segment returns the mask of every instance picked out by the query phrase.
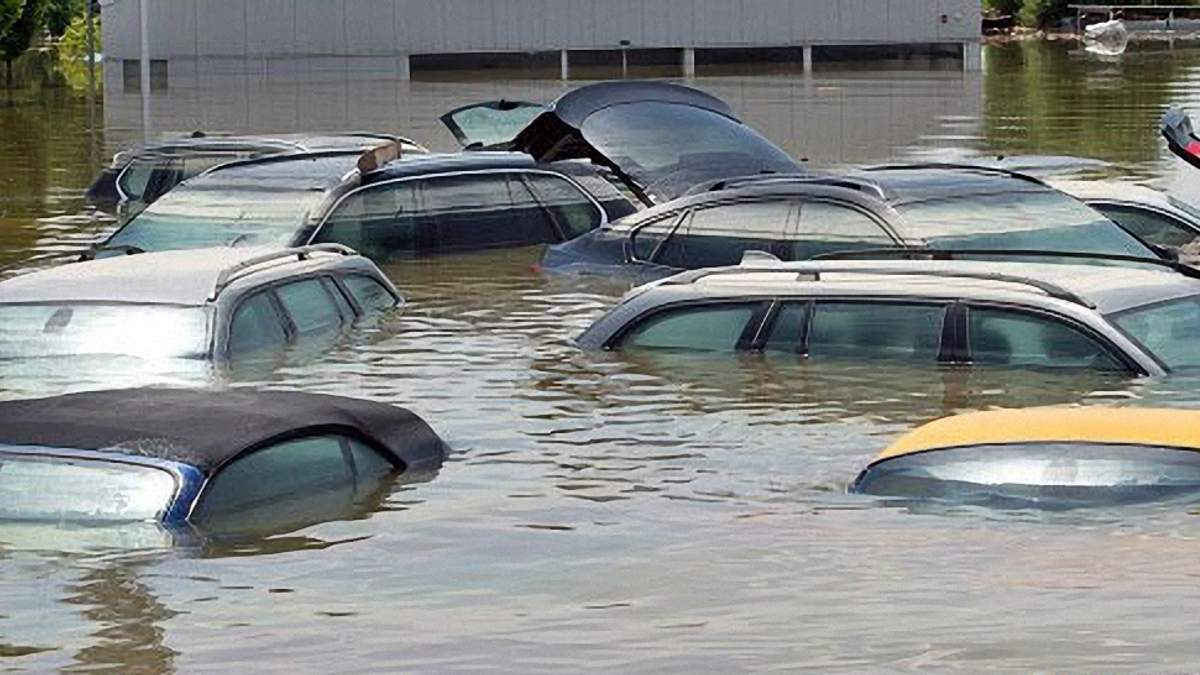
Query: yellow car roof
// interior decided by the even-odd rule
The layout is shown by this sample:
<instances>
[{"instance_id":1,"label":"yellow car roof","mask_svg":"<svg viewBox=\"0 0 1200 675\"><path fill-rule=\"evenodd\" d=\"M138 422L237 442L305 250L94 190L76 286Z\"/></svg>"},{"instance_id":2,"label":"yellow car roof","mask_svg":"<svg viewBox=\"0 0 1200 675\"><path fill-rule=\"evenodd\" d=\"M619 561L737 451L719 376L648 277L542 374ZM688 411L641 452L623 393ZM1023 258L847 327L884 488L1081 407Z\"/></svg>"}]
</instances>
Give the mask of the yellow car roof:
<instances>
[{"instance_id":1,"label":"yellow car roof","mask_svg":"<svg viewBox=\"0 0 1200 675\"><path fill-rule=\"evenodd\" d=\"M1180 448L1200 451L1200 410L1088 407L1084 408L1048 407L970 413L941 419L919 427L899 439L876 458L875 462L919 452L965 446L1043 442L1080 442L1139 445Z\"/></svg>"}]
</instances>

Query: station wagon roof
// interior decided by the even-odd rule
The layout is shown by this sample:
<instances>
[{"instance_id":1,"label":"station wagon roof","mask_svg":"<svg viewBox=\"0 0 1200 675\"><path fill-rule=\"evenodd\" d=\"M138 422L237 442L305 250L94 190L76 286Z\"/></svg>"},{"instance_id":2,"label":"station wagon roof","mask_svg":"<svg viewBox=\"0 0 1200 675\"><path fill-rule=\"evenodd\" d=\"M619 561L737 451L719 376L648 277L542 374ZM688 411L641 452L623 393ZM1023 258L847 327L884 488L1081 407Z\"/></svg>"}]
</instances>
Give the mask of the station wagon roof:
<instances>
[{"instance_id":1,"label":"station wagon roof","mask_svg":"<svg viewBox=\"0 0 1200 675\"><path fill-rule=\"evenodd\" d=\"M914 164L872 167L846 175L869 181L880 188L888 202L895 206L913 203L973 195L1004 194L1019 192L1052 192L1052 188L1036 178L1003 170L984 167L952 165L930 165Z\"/></svg>"},{"instance_id":2,"label":"station wagon roof","mask_svg":"<svg viewBox=\"0 0 1200 675\"><path fill-rule=\"evenodd\" d=\"M522 153L494 151L466 151L455 153L422 155L391 162L364 177L364 184L394 179L449 172L493 170L498 169L528 169L541 166L528 155Z\"/></svg>"},{"instance_id":3,"label":"station wagon roof","mask_svg":"<svg viewBox=\"0 0 1200 675\"><path fill-rule=\"evenodd\" d=\"M746 263L740 266L685 272L658 283L665 285L692 285L706 294L729 295L784 292L798 283L813 281L814 274L823 282L845 282L866 285L877 284L889 294L909 294L942 297L969 297L969 288L1000 290L1018 297L1041 296L1087 302L1105 314L1164 300L1200 294L1200 281L1173 272L1117 266L1003 262L972 260L903 260L899 261L826 261ZM896 275L905 277L905 284L896 283Z\"/></svg>"},{"instance_id":4,"label":"station wagon roof","mask_svg":"<svg viewBox=\"0 0 1200 675\"><path fill-rule=\"evenodd\" d=\"M394 461L408 469L432 469L442 462L447 447L421 418L408 410L386 404L328 395L275 391L217 391L144 388L80 393L48 398L0 402L0 444L109 452L117 456L148 456L190 465L210 474L226 462L247 451L304 436L339 433L364 439L390 454Z\"/></svg>"},{"instance_id":5,"label":"station wagon roof","mask_svg":"<svg viewBox=\"0 0 1200 675\"><path fill-rule=\"evenodd\" d=\"M208 302L225 271L266 254L285 251L276 247L223 247L219 248L167 251L120 256L68 264L11 278L0 283L0 304L72 302L111 302L199 306ZM281 257L271 263L263 263L264 270L287 266L290 271L300 271L309 267L324 267L344 257L340 253L317 251L306 261L299 261L299 255Z\"/></svg>"},{"instance_id":6,"label":"station wagon roof","mask_svg":"<svg viewBox=\"0 0 1200 675\"><path fill-rule=\"evenodd\" d=\"M249 135L218 135L177 138L139 146L123 152L129 157L161 151L172 151L186 149L207 149L274 148L289 149L301 152L310 151L366 149L378 145L380 141L395 141L417 146L411 139L390 134L371 132L349 132L345 133L296 133Z\"/></svg>"},{"instance_id":7,"label":"station wagon roof","mask_svg":"<svg viewBox=\"0 0 1200 675\"><path fill-rule=\"evenodd\" d=\"M327 151L315 153L276 155L235 161L220 165L183 183L176 189L164 196L160 201L168 199L173 192L210 185L244 186L248 188L308 190L331 190L344 183L348 174L356 169L362 152L353 151Z\"/></svg>"}]
</instances>

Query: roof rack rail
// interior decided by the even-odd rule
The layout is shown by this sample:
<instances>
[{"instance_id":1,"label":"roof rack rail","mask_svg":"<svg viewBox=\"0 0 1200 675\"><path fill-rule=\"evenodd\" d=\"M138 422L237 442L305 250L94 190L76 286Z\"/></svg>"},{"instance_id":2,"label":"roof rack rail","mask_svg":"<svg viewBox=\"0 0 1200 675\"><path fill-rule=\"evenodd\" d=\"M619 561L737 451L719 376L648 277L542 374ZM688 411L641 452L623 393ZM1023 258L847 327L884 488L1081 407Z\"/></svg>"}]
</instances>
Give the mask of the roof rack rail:
<instances>
[{"instance_id":1,"label":"roof rack rail","mask_svg":"<svg viewBox=\"0 0 1200 675\"><path fill-rule=\"evenodd\" d=\"M926 169L973 170L999 174L1043 186L1047 186L1043 180L1029 174L1000 167L982 164L947 162L915 162L913 163L899 163L883 164L864 167L863 171L915 170Z\"/></svg>"},{"instance_id":2,"label":"roof rack rail","mask_svg":"<svg viewBox=\"0 0 1200 675\"><path fill-rule=\"evenodd\" d=\"M1120 262L1148 265L1168 269L1190 278L1200 279L1200 269L1177 261L1141 256L1073 251L1059 251L1008 249L940 249L884 247L878 248L838 251L817 255L813 260L835 260L868 259L891 256L903 258L917 259L921 258L949 260L957 259L961 256L1019 257L1040 258L1062 258L1074 260L1086 260Z\"/></svg>"},{"instance_id":3,"label":"roof rack rail","mask_svg":"<svg viewBox=\"0 0 1200 675\"><path fill-rule=\"evenodd\" d=\"M743 265L705 270L697 270L695 275L680 274L677 278L679 283L691 283L707 276L743 273L747 271L800 273L813 275L813 281L820 281L822 274L835 273L956 278L1019 284L1040 290L1048 296L1092 309L1096 308L1095 303L1057 284L1017 274L998 272L974 272L959 270L930 270L883 267L874 268L861 266L836 267L823 264L819 260L803 261L782 264L759 258L744 260ZM761 265L754 264L762 262L768 263Z\"/></svg>"},{"instance_id":4,"label":"roof rack rail","mask_svg":"<svg viewBox=\"0 0 1200 675\"><path fill-rule=\"evenodd\" d=\"M223 290L235 281L250 275L255 271L253 268L272 262L280 262L294 257L298 262L310 259L314 253L329 253L347 256L357 255L356 251L343 245L334 243L323 243L282 249L244 260L224 270L219 274L209 297L210 301L215 300Z\"/></svg>"}]
</instances>

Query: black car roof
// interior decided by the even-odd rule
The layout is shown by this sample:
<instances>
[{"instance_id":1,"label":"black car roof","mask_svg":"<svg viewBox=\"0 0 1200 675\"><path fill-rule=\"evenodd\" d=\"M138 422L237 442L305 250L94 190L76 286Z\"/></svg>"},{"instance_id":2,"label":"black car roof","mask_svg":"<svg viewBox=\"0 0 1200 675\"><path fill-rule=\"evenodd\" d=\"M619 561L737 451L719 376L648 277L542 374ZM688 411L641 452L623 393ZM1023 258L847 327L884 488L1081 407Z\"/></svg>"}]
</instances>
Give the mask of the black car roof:
<instances>
[{"instance_id":1,"label":"black car roof","mask_svg":"<svg viewBox=\"0 0 1200 675\"><path fill-rule=\"evenodd\" d=\"M893 205L942 199L958 196L986 194L999 194L1015 192L1054 192L1051 188L1037 178L997 168L966 165L936 164L908 164L871 167L848 174L847 178L859 178L877 185L885 196L886 201Z\"/></svg>"},{"instance_id":2,"label":"black car roof","mask_svg":"<svg viewBox=\"0 0 1200 675\"><path fill-rule=\"evenodd\" d=\"M301 190L329 190L337 187L343 183L348 173L356 169L363 152L356 151L328 151L298 154L275 155L234 161L220 165L180 185L180 189L199 184L260 184L278 189L286 187Z\"/></svg>"},{"instance_id":3,"label":"black car roof","mask_svg":"<svg viewBox=\"0 0 1200 675\"><path fill-rule=\"evenodd\" d=\"M0 402L0 444L102 451L119 455L148 456L192 465L209 475L240 454L286 440L325 433L340 433L360 438L389 453L393 461L407 469L431 469L439 466L447 451L445 444L421 418L408 410L386 404L328 395L277 391L215 391L142 388L78 393L48 398Z\"/></svg>"},{"instance_id":4,"label":"black car roof","mask_svg":"<svg viewBox=\"0 0 1200 675\"><path fill-rule=\"evenodd\" d=\"M583 160L572 160L552 162L538 162L524 153L496 151L468 151L456 153L413 156L389 163L364 177L364 184L403 178L442 173L507 169L537 169L550 170L570 175L600 173L602 169Z\"/></svg>"}]
</instances>

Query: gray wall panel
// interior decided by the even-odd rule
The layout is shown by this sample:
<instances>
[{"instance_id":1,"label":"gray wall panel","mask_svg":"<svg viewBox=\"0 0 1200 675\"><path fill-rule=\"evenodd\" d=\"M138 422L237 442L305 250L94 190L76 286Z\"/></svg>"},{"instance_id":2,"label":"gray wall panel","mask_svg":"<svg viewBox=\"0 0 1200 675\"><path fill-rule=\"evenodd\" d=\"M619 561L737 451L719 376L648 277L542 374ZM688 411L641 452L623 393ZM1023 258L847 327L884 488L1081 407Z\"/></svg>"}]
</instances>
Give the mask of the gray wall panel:
<instances>
[{"instance_id":1,"label":"gray wall panel","mask_svg":"<svg viewBox=\"0 0 1200 675\"><path fill-rule=\"evenodd\" d=\"M172 33L169 43L185 51L190 43L199 56L244 56L246 44L247 5L242 2L228 2L228 0L186 0L190 4L195 4L196 34L192 40L187 40L181 32ZM153 8L155 12L162 11L156 2Z\"/></svg>"}]
</instances>

